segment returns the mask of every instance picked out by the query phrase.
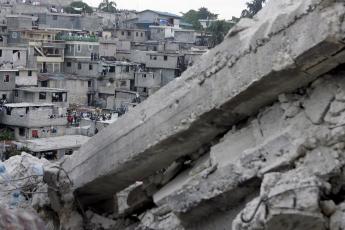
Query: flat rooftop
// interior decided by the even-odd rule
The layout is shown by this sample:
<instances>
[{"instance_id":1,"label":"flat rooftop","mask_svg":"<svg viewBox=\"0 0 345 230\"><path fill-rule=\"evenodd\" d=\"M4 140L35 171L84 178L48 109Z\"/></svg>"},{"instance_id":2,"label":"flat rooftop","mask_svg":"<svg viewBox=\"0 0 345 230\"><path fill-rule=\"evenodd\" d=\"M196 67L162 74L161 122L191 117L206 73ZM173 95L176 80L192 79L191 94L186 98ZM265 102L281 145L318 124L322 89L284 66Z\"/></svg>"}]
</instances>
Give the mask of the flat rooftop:
<instances>
[{"instance_id":1,"label":"flat rooftop","mask_svg":"<svg viewBox=\"0 0 345 230\"><path fill-rule=\"evenodd\" d=\"M33 107L49 107L54 106L54 104L48 103L8 103L10 104L6 104L3 106L10 108L16 108Z\"/></svg>"},{"instance_id":2,"label":"flat rooftop","mask_svg":"<svg viewBox=\"0 0 345 230\"><path fill-rule=\"evenodd\" d=\"M90 137L79 135L66 135L64 136L55 137L43 138L35 139L31 140L27 140L22 142L30 151L37 152L53 151L54 150L69 149L78 148L85 143L90 139Z\"/></svg>"},{"instance_id":3,"label":"flat rooftop","mask_svg":"<svg viewBox=\"0 0 345 230\"><path fill-rule=\"evenodd\" d=\"M63 89L59 88L55 88L41 87L24 87L22 88L17 88L16 90L20 91L31 92L68 92L68 90Z\"/></svg>"}]
</instances>

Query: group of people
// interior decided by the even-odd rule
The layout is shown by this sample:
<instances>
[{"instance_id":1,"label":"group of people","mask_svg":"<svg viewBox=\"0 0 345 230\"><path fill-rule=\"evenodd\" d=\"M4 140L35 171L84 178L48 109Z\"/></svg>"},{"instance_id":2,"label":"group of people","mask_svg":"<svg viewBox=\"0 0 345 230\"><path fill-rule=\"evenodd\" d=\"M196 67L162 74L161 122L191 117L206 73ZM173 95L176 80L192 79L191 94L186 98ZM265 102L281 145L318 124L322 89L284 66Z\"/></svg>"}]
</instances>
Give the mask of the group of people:
<instances>
[{"instance_id":1,"label":"group of people","mask_svg":"<svg viewBox=\"0 0 345 230\"><path fill-rule=\"evenodd\" d=\"M75 111L68 113L67 118L67 120L69 125L74 125L78 126L80 123L81 119L89 119L93 121L107 121L112 119L112 114L110 113L102 113L101 111L89 112L80 112Z\"/></svg>"}]
</instances>

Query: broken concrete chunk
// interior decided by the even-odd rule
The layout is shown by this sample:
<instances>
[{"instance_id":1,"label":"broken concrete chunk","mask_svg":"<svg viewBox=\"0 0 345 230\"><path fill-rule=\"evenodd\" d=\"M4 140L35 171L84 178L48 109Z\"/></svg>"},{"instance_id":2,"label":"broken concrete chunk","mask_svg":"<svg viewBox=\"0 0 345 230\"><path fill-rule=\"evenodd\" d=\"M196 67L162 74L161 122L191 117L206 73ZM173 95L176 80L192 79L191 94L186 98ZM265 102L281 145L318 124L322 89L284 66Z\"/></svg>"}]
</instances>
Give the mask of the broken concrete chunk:
<instances>
[{"instance_id":1,"label":"broken concrete chunk","mask_svg":"<svg viewBox=\"0 0 345 230\"><path fill-rule=\"evenodd\" d=\"M323 201L320 201L320 207L322 211L322 212L325 216L329 217L336 212L336 207L337 209L336 205L333 200L327 200Z\"/></svg>"},{"instance_id":2,"label":"broken concrete chunk","mask_svg":"<svg viewBox=\"0 0 345 230\"><path fill-rule=\"evenodd\" d=\"M143 183L141 182L136 182L136 183L132 185L120 192L116 194L118 207L118 213L121 215L127 215L137 211L141 209L146 205L152 203L152 200L147 194L143 187Z\"/></svg>"},{"instance_id":3,"label":"broken concrete chunk","mask_svg":"<svg viewBox=\"0 0 345 230\"><path fill-rule=\"evenodd\" d=\"M328 82L329 83L325 82L322 84L317 84L317 85L310 94L308 99L304 101L303 106L305 107L305 111L307 115L314 124L321 124L335 96L336 89L334 85L333 85Z\"/></svg>"},{"instance_id":4,"label":"broken concrete chunk","mask_svg":"<svg viewBox=\"0 0 345 230\"><path fill-rule=\"evenodd\" d=\"M265 175L261 188L260 197L250 202L247 206L237 217L233 224L233 229L238 230L275 230L279 229L290 230L304 230L308 229L319 230L326 230L326 220L322 214L319 205L319 201L320 197L327 188L325 183L316 177L302 170L303 171L291 171L285 174L277 173L273 173Z\"/></svg>"},{"instance_id":5,"label":"broken concrete chunk","mask_svg":"<svg viewBox=\"0 0 345 230\"><path fill-rule=\"evenodd\" d=\"M147 229L164 230L162 229L181 230L185 230L185 229L182 225L180 220L175 214L170 211L164 211L165 207L163 205L163 207L150 210L144 213L139 217L141 221L140 227Z\"/></svg>"},{"instance_id":6,"label":"broken concrete chunk","mask_svg":"<svg viewBox=\"0 0 345 230\"><path fill-rule=\"evenodd\" d=\"M334 103L333 101L330 107L329 113L333 116L339 116L341 112L345 111L345 103L343 102L338 101L334 101Z\"/></svg>"},{"instance_id":7,"label":"broken concrete chunk","mask_svg":"<svg viewBox=\"0 0 345 230\"><path fill-rule=\"evenodd\" d=\"M255 135L255 132L260 132L257 127L253 125L249 125L242 129L238 130L235 132L231 131L223 137L220 143L216 145L211 148L211 159L213 164L218 164L219 167L223 167L238 160L246 149L250 148L255 146L258 141Z\"/></svg>"},{"instance_id":8,"label":"broken concrete chunk","mask_svg":"<svg viewBox=\"0 0 345 230\"><path fill-rule=\"evenodd\" d=\"M313 174L321 177L325 179L327 179L337 174L341 173L341 170L344 165L343 159L341 159L339 155L336 151L329 147L319 147L309 152L308 152L303 160L303 164L298 167L303 167L310 171Z\"/></svg>"},{"instance_id":9,"label":"broken concrete chunk","mask_svg":"<svg viewBox=\"0 0 345 230\"><path fill-rule=\"evenodd\" d=\"M330 218L330 230L338 230L345 229L345 203L341 203L336 207L336 211Z\"/></svg>"}]
</instances>

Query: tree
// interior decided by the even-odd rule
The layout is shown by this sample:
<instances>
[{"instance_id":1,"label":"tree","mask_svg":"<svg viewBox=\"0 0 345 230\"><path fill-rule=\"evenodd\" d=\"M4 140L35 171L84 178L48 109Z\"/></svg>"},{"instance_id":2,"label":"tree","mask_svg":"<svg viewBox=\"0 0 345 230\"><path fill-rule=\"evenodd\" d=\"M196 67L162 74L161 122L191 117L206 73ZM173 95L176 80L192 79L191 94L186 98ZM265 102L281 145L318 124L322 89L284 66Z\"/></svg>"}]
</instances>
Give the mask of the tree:
<instances>
[{"instance_id":1,"label":"tree","mask_svg":"<svg viewBox=\"0 0 345 230\"><path fill-rule=\"evenodd\" d=\"M102 0L104 1L100 3L98 7L101 10L105 12L114 13L116 13L116 8L117 4L113 1L106 0Z\"/></svg>"},{"instance_id":2,"label":"tree","mask_svg":"<svg viewBox=\"0 0 345 230\"><path fill-rule=\"evenodd\" d=\"M193 25L193 28L196 30L202 30L202 26L199 21L201 19L217 19L218 15L210 12L207 8L203 7L198 10L199 11L194 10L190 10L186 13L183 14L183 21L184 21Z\"/></svg>"},{"instance_id":3,"label":"tree","mask_svg":"<svg viewBox=\"0 0 345 230\"><path fill-rule=\"evenodd\" d=\"M247 9L243 10L242 13L241 17L246 17L251 18L260 11L263 7L263 4L267 1L265 0L251 0L251 1L246 3L247 7Z\"/></svg>"},{"instance_id":4,"label":"tree","mask_svg":"<svg viewBox=\"0 0 345 230\"><path fill-rule=\"evenodd\" d=\"M224 40L224 38L228 32L234 24L232 23L230 23L224 20L219 20L212 23L207 30L207 32L211 34L211 37L209 41L211 47L214 47L219 44Z\"/></svg>"},{"instance_id":5,"label":"tree","mask_svg":"<svg viewBox=\"0 0 345 230\"><path fill-rule=\"evenodd\" d=\"M64 11L67 13L75 14L88 13L92 13L93 11L92 7L91 7L87 4L81 1L77 1L73 2L68 6L64 8Z\"/></svg>"}]
</instances>

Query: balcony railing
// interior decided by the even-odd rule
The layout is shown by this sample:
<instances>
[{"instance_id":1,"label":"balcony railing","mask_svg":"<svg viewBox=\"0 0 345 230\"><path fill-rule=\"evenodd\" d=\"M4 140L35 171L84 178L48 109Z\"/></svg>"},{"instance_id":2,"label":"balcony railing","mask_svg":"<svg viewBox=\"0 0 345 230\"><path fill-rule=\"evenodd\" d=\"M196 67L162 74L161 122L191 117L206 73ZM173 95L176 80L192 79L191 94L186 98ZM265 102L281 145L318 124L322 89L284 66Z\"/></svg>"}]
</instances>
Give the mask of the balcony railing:
<instances>
[{"instance_id":1,"label":"balcony railing","mask_svg":"<svg viewBox=\"0 0 345 230\"><path fill-rule=\"evenodd\" d=\"M75 41L92 42L98 42L99 40L100 39L96 36L85 36L69 35L57 35L56 38L58 40L71 41Z\"/></svg>"}]
</instances>

